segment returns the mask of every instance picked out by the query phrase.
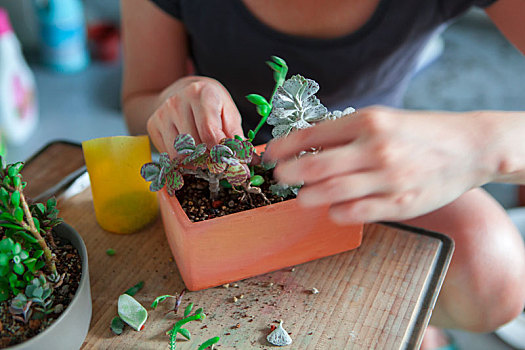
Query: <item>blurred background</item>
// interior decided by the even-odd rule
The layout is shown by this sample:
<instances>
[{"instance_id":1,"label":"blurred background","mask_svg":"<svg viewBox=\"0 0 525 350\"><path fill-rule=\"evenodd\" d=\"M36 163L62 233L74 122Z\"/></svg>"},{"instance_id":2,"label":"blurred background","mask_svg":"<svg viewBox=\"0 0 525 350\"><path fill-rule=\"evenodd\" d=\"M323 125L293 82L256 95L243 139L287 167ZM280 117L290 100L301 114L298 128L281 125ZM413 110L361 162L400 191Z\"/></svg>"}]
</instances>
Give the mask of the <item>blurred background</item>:
<instances>
[{"instance_id":1,"label":"blurred background","mask_svg":"<svg viewBox=\"0 0 525 350\"><path fill-rule=\"evenodd\" d=\"M51 141L62 140L77 142L102 136L126 135L127 131L120 108L120 95L121 63L119 23L119 0L54 0L67 10L62 12L46 8L49 0L0 0L0 8L7 10L15 34L23 49L23 59L28 63L29 73L34 79L33 99L36 109L36 117L25 125L15 125L18 129L27 128L27 135L21 134L11 141L7 138L9 123L2 121L2 150L9 162L25 160ZM432 40L422 58L419 72L413 78L405 98L405 107L413 109L436 109L458 111L482 109L525 110L525 57L506 41L481 10L474 9L447 26L442 33ZM451 331L461 349L514 349L495 334L475 334ZM519 205L517 185L489 184L484 187L505 207L512 210ZM61 37L53 31L54 26L64 20L70 28L69 35L76 35L87 44L73 53L71 48L61 48ZM9 68L8 60L0 53L0 70ZM0 105L10 102L0 89ZM3 37L0 24L0 42Z\"/></svg>"}]
</instances>

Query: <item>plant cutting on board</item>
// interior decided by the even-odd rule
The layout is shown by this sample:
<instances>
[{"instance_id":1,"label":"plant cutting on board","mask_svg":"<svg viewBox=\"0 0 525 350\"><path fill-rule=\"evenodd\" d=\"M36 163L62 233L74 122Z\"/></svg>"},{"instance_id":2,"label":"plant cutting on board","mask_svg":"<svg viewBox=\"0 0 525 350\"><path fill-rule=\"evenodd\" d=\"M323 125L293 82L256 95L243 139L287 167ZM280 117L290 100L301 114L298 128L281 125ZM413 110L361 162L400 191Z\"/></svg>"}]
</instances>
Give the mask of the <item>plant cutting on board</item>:
<instances>
[{"instance_id":1,"label":"plant cutting on board","mask_svg":"<svg viewBox=\"0 0 525 350\"><path fill-rule=\"evenodd\" d=\"M256 171L269 171L274 165L262 163L261 156L256 154L252 142L260 128L266 123L273 126L272 134L274 138L286 137L291 131L307 128L325 120L332 120L353 113L354 109L350 107L342 111L329 111L315 95L319 89L319 85L314 81L297 74L286 80L288 69L286 62L274 55L267 63L274 72L275 87L269 100L258 94L250 94L246 98L256 106L257 113L262 117L255 130L248 131L248 137L245 141L239 136L223 139L209 150L204 143L196 145L192 135L180 134L175 138L174 147L178 155L172 160L167 153L162 153L158 162L145 163L141 169L141 174L144 179L151 182L150 191L158 191L165 187L171 197L184 186L184 175L191 175L208 181L211 200L215 200L222 185L244 194L242 198L251 200L250 194L257 194L263 197L265 204L271 204L259 187L264 181L260 175L255 175ZM269 187L273 193L281 197L296 195L300 185L292 186L274 183ZM312 154L320 150L312 149Z\"/></svg>"},{"instance_id":2,"label":"plant cutting on board","mask_svg":"<svg viewBox=\"0 0 525 350\"><path fill-rule=\"evenodd\" d=\"M11 345L21 342L37 334L51 323L64 310L64 304L56 302L58 298L63 298L56 293L57 289L65 283L64 279L72 271L66 272L58 267L57 260L57 255L61 248L55 241L52 234L52 229L64 221L58 217L57 201L53 198L44 203L33 203L25 197L24 192L27 183L23 181L20 173L25 163L20 162L6 165L0 156L1 167L0 173L0 297L2 316L2 346ZM8 333L11 338L7 344L3 341ZM9 324L6 320L8 312L12 318Z\"/></svg>"}]
</instances>

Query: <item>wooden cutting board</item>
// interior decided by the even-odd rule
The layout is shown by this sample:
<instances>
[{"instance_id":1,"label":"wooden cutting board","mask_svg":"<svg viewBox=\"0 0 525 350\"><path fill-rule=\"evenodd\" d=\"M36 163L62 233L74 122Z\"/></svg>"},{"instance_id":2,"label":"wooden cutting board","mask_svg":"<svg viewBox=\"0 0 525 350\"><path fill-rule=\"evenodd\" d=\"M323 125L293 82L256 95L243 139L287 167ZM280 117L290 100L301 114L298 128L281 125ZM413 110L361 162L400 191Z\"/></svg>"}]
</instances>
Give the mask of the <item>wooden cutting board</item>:
<instances>
[{"instance_id":1,"label":"wooden cutting board","mask_svg":"<svg viewBox=\"0 0 525 350\"><path fill-rule=\"evenodd\" d=\"M153 311L150 306L155 297L166 294L177 295L184 287L165 238L160 218L142 231L131 235L118 235L103 231L96 222L90 189L59 203L62 217L82 235L88 248L93 309L91 327L82 349L168 349L168 338L165 334L182 316L183 309L190 302L203 309L208 316L205 320L186 324L193 337L190 341L179 339L176 349L197 349L202 342L214 336L222 337L215 349L267 349L274 348L265 340L271 328L279 320L284 320L284 327L295 341L287 349L384 349L417 348L429 319L453 251L453 243L444 235L403 226L376 224L366 225L362 246L355 250L237 282L227 288L221 287L184 294L178 315L168 312L175 302L168 300ZM83 164L81 148L74 144L57 142L48 146L29 161L23 172L24 180L29 181L28 194L36 195L75 169ZM135 296L150 312L144 330L138 333L128 326L121 336L113 335L109 326L113 317L117 315L117 300L119 295L139 281L144 281L144 287ZM117 253L109 257L105 251L111 247ZM313 288L319 290L318 294L311 293Z\"/></svg>"}]
</instances>

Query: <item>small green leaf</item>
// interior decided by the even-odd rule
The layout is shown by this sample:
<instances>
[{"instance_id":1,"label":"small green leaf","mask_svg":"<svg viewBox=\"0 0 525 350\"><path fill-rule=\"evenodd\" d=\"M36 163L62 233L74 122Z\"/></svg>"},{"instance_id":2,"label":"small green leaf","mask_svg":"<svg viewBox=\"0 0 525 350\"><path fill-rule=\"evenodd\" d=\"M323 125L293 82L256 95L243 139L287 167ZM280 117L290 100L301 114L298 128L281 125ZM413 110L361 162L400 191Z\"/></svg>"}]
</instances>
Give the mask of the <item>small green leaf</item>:
<instances>
[{"instance_id":1,"label":"small green leaf","mask_svg":"<svg viewBox=\"0 0 525 350\"><path fill-rule=\"evenodd\" d=\"M19 206L15 208L13 213L14 215L14 217L17 222L21 222L23 221L24 213L22 209Z\"/></svg>"},{"instance_id":2,"label":"small green leaf","mask_svg":"<svg viewBox=\"0 0 525 350\"><path fill-rule=\"evenodd\" d=\"M269 105L269 103L263 96L256 94L251 94L246 96L246 99L250 102L258 106L265 105Z\"/></svg>"},{"instance_id":3,"label":"small green leaf","mask_svg":"<svg viewBox=\"0 0 525 350\"><path fill-rule=\"evenodd\" d=\"M22 183L20 175L18 175L13 178L13 184L15 188L20 188Z\"/></svg>"},{"instance_id":4,"label":"small green leaf","mask_svg":"<svg viewBox=\"0 0 525 350\"><path fill-rule=\"evenodd\" d=\"M2 188L4 187L0 188L0 198L5 206L6 204L7 206L7 201L9 197L9 195L8 191L4 188Z\"/></svg>"},{"instance_id":5,"label":"small green leaf","mask_svg":"<svg viewBox=\"0 0 525 350\"><path fill-rule=\"evenodd\" d=\"M188 330L184 328L180 328L179 330L178 328L178 333L180 334L188 340L191 340L191 334Z\"/></svg>"},{"instance_id":6,"label":"small green leaf","mask_svg":"<svg viewBox=\"0 0 525 350\"><path fill-rule=\"evenodd\" d=\"M39 230L40 232L40 223L38 219L34 217L33 218L33 222L38 232Z\"/></svg>"},{"instance_id":7,"label":"small green leaf","mask_svg":"<svg viewBox=\"0 0 525 350\"><path fill-rule=\"evenodd\" d=\"M203 313L203 308L200 308L196 310L194 314L197 315L199 315Z\"/></svg>"},{"instance_id":8,"label":"small green leaf","mask_svg":"<svg viewBox=\"0 0 525 350\"><path fill-rule=\"evenodd\" d=\"M23 228L22 227L18 225L7 222L0 222L0 227L10 228L19 230Z\"/></svg>"},{"instance_id":9,"label":"small green leaf","mask_svg":"<svg viewBox=\"0 0 525 350\"><path fill-rule=\"evenodd\" d=\"M110 326L110 327L113 332L114 333L118 335L122 334L123 330L123 329L125 325L123 321L119 316L115 316L112 320Z\"/></svg>"},{"instance_id":10,"label":"small green leaf","mask_svg":"<svg viewBox=\"0 0 525 350\"><path fill-rule=\"evenodd\" d=\"M52 197L48 199L46 203L46 208L49 210L56 207L57 203L57 202L55 197Z\"/></svg>"},{"instance_id":11,"label":"small green leaf","mask_svg":"<svg viewBox=\"0 0 525 350\"><path fill-rule=\"evenodd\" d=\"M219 183L221 187L226 188L232 188L232 186L227 180L223 179L221 179Z\"/></svg>"},{"instance_id":12,"label":"small green leaf","mask_svg":"<svg viewBox=\"0 0 525 350\"><path fill-rule=\"evenodd\" d=\"M204 350L209 347L219 342L220 341L220 337L216 336L218 337L214 337L207 340L199 346L198 350Z\"/></svg>"},{"instance_id":13,"label":"small green leaf","mask_svg":"<svg viewBox=\"0 0 525 350\"><path fill-rule=\"evenodd\" d=\"M41 270L45 265L45 262L41 260L39 260L35 265L35 271Z\"/></svg>"},{"instance_id":14,"label":"small green leaf","mask_svg":"<svg viewBox=\"0 0 525 350\"><path fill-rule=\"evenodd\" d=\"M256 136L255 135L254 131L250 130L249 130L248 135L248 139L250 140L254 140L252 139Z\"/></svg>"},{"instance_id":15,"label":"small green leaf","mask_svg":"<svg viewBox=\"0 0 525 350\"><path fill-rule=\"evenodd\" d=\"M10 260L7 254L5 253L0 253L0 266L6 266L8 265Z\"/></svg>"},{"instance_id":16,"label":"small green leaf","mask_svg":"<svg viewBox=\"0 0 525 350\"><path fill-rule=\"evenodd\" d=\"M114 256L115 254L116 253L114 249L110 248L106 250L106 254L109 256Z\"/></svg>"},{"instance_id":17,"label":"small green leaf","mask_svg":"<svg viewBox=\"0 0 525 350\"><path fill-rule=\"evenodd\" d=\"M1 213L0 214L0 220L16 221L15 217L11 214L7 212L3 212Z\"/></svg>"},{"instance_id":18,"label":"small green leaf","mask_svg":"<svg viewBox=\"0 0 525 350\"><path fill-rule=\"evenodd\" d=\"M256 107L257 113L261 116L265 117L268 116L271 111L271 106L267 105L261 105Z\"/></svg>"},{"instance_id":19,"label":"small green leaf","mask_svg":"<svg viewBox=\"0 0 525 350\"><path fill-rule=\"evenodd\" d=\"M28 260L29 255L27 251L26 250L22 250L19 255L22 261L26 260L27 258Z\"/></svg>"},{"instance_id":20,"label":"small green leaf","mask_svg":"<svg viewBox=\"0 0 525 350\"><path fill-rule=\"evenodd\" d=\"M37 264L37 259L33 258L30 258L26 260L25 259L24 263L26 267L27 267L29 271L33 272L37 271L35 269L36 262Z\"/></svg>"},{"instance_id":21,"label":"small green leaf","mask_svg":"<svg viewBox=\"0 0 525 350\"><path fill-rule=\"evenodd\" d=\"M5 265L7 266L0 266L0 276L3 277L7 275L10 271L10 269L9 265Z\"/></svg>"},{"instance_id":22,"label":"small green leaf","mask_svg":"<svg viewBox=\"0 0 525 350\"><path fill-rule=\"evenodd\" d=\"M16 231L16 235L23 238L26 241L32 243L37 243L38 241L35 237L23 231ZM33 256L37 258L34 254ZM43 255L43 251L39 251L42 252Z\"/></svg>"},{"instance_id":23,"label":"small green leaf","mask_svg":"<svg viewBox=\"0 0 525 350\"><path fill-rule=\"evenodd\" d=\"M15 263L13 266L13 270L16 274L21 275L25 272L25 270L24 265L20 263ZM17 256L14 258L18 258Z\"/></svg>"},{"instance_id":24,"label":"small green leaf","mask_svg":"<svg viewBox=\"0 0 525 350\"><path fill-rule=\"evenodd\" d=\"M169 295L163 295L156 298L151 305L151 306L154 310L158 305L160 303L164 301L169 298L174 297L175 296Z\"/></svg>"},{"instance_id":25,"label":"small green leaf","mask_svg":"<svg viewBox=\"0 0 525 350\"><path fill-rule=\"evenodd\" d=\"M10 252L14 249L15 243L12 238L5 238L0 241L0 251L5 253Z\"/></svg>"},{"instance_id":26,"label":"small green leaf","mask_svg":"<svg viewBox=\"0 0 525 350\"><path fill-rule=\"evenodd\" d=\"M251 185L256 186L261 186L264 182L264 178L262 176L258 175L255 175L251 177L250 181Z\"/></svg>"},{"instance_id":27,"label":"small green leaf","mask_svg":"<svg viewBox=\"0 0 525 350\"><path fill-rule=\"evenodd\" d=\"M242 141L243 140L241 136L237 135L236 135L233 137L237 140Z\"/></svg>"},{"instance_id":28,"label":"small green leaf","mask_svg":"<svg viewBox=\"0 0 525 350\"><path fill-rule=\"evenodd\" d=\"M37 202L36 207L41 214L44 215L46 211L45 205L42 203L38 203Z\"/></svg>"},{"instance_id":29,"label":"small green leaf","mask_svg":"<svg viewBox=\"0 0 525 350\"><path fill-rule=\"evenodd\" d=\"M18 242L16 242L13 247L12 252L15 254L20 254L22 250L22 247L20 243Z\"/></svg>"},{"instance_id":30,"label":"small green leaf","mask_svg":"<svg viewBox=\"0 0 525 350\"><path fill-rule=\"evenodd\" d=\"M20 204L20 192L17 190L15 190L11 195L11 202L13 206L14 207L18 207Z\"/></svg>"},{"instance_id":31,"label":"small green leaf","mask_svg":"<svg viewBox=\"0 0 525 350\"><path fill-rule=\"evenodd\" d=\"M131 295L129 296L133 296L139 291L143 288L144 284L144 281L140 281L135 285L124 292L124 294Z\"/></svg>"},{"instance_id":32,"label":"small green leaf","mask_svg":"<svg viewBox=\"0 0 525 350\"><path fill-rule=\"evenodd\" d=\"M118 313L121 319L137 331L142 330L143 326L147 319L148 314L146 309L136 300L131 296L127 294L123 294L119 296L118 303Z\"/></svg>"},{"instance_id":33,"label":"small green leaf","mask_svg":"<svg viewBox=\"0 0 525 350\"><path fill-rule=\"evenodd\" d=\"M186 308L185 309L184 313L184 317L186 317L190 314L192 309L193 309L194 304L190 302Z\"/></svg>"}]
</instances>

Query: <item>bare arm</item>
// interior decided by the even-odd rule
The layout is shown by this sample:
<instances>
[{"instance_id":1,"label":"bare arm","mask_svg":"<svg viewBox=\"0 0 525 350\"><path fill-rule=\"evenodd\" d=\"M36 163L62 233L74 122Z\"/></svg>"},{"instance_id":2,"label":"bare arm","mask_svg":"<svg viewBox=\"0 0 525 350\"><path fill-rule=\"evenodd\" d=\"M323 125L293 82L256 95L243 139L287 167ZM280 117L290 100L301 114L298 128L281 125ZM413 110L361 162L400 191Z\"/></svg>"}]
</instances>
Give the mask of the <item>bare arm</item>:
<instances>
[{"instance_id":1,"label":"bare arm","mask_svg":"<svg viewBox=\"0 0 525 350\"><path fill-rule=\"evenodd\" d=\"M122 98L127 125L131 134L142 134L147 131L155 147L161 152L167 152L172 156L176 156L172 145L177 134L188 133L194 136L197 143L204 142L210 147L225 137L230 137L243 134L240 115L228 91L216 80L200 76L189 76L187 66L188 54L186 30L181 22L167 15L147 0L121 0L122 12L122 23L124 38L124 73Z\"/></svg>"},{"instance_id":2,"label":"bare arm","mask_svg":"<svg viewBox=\"0 0 525 350\"><path fill-rule=\"evenodd\" d=\"M146 122L163 101L160 97L161 92L175 81L186 75L186 64L188 55L186 33L182 23L166 14L149 1L145 0L122 0L121 5L123 38L124 66L122 94L123 107L127 125L131 134L146 134Z\"/></svg>"}]
</instances>

